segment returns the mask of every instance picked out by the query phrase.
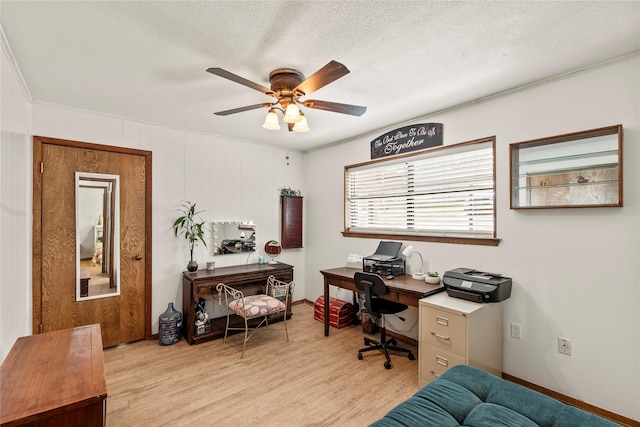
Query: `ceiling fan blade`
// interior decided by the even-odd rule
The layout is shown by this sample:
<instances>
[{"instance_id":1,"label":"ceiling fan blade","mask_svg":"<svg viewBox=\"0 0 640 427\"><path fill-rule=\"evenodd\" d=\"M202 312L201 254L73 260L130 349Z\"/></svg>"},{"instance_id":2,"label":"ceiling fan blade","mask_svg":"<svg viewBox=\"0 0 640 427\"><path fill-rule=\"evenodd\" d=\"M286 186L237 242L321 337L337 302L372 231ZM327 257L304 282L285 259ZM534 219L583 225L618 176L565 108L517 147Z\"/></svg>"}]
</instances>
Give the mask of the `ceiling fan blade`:
<instances>
[{"instance_id":1,"label":"ceiling fan blade","mask_svg":"<svg viewBox=\"0 0 640 427\"><path fill-rule=\"evenodd\" d=\"M219 76L248 87L261 92L265 94L271 96L275 96L274 92L270 89L239 76L220 68L210 68L206 70L206 71Z\"/></svg>"},{"instance_id":2,"label":"ceiling fan blade","mask_svg":"<svg viewBox=\"0 0 640 427\"><path fill-rule=\"evenodd\" d=\"M307 95L323 87L349 73L350 71L342 64L333 60L327 64L297 86L294 91L297 97Z\"/></svg>"},{"instance_id":3,"label":"ceiling fan blade","mask_svg":"<svg viewBox=\"0 0 640 427\"><path fill-rule=\"evenodd\" d=\"M217 112L213 114L216 114L214 115L225 116L237 113L251 110L269 106L272 105L269 103L259 103L261 104L256 104L248 106L233 109Z\"/></svg>"},{"instance_id":4,"label":"ceiling fan blade","mask_svg":"<svg viewBox=\"0 0 640 427\"><path fill-rule=\"evenodd\" d=\"M303 105L309 108L317 109L351 115L358 116L363 115L366 111L367 107L347 104L316 100L307 100L302 102Z\"/></svg>"}]
</instances>

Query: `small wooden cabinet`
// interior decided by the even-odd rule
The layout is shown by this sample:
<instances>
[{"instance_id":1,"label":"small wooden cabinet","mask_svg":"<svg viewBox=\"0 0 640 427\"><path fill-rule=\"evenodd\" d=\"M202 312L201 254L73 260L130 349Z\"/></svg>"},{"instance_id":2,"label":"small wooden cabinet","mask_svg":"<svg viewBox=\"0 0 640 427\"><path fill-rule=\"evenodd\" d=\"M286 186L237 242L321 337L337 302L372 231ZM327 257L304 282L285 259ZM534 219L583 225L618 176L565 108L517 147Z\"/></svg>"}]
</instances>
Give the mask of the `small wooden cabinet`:
<instances>
[{"instance_id":1,"label":"small wooden cabinet","mask_svg":"<svg viewBox=\"0 0 640 427\"><path fill-rule=\"evenodd\" d=\"M212 296L217 300L218 294L215 288L219 283L223 283L241 291L246 295L264 293L266 285L267 278L272 275L278 280L289 282L293 280L293 266L281 263L273 264L249 264L217 268L211 271L201 270L191 273L183 272L183 336L189 344L195 344L223 337L226 323L226 316L210 319L210 331L196 334L195 327L195 304L198 298ZM275 315L270 322L282 320L283 315ZM287 309L287 318L291 317L291 300ZM239 327L242 319L237 316L233 316ZM260 319L253 319L254 322L259 323Z\"/></svg>"},{"instance_id":2,"label":"small wooden cabinet","mask_svg":"<svg viewBox=\"0 0 640 427\"><path fill-rule=\"evenodd\" d=\"M290 248L302 248L303 222L303 197L299 196L281 196L281 247L285 249Z\"/></svg>"},{"instance_id":3,"label":"small wooden cabinet","mask_svg":"<svg viewBox=\"0 0 640 427\"><path fill-rule=\"evenodd\" d=\"M422 386L434 380L450 367L460 364L466 364L501 377L502 373L502 303L476 303L448 296L445 291L419 300L419 385Z\"/></svg>"}]
</instances>

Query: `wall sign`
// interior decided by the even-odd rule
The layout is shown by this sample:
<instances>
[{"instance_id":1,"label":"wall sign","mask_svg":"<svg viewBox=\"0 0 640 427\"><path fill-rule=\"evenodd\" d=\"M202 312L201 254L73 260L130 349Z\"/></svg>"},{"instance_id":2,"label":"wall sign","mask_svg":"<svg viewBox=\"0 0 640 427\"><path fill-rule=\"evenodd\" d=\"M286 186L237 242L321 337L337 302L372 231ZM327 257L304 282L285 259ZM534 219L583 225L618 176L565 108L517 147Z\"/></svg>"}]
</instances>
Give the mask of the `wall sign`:
<instances>
[{"instance_id":1,"label":"wall sign","mask_svg":"<svg viewBox=\"0 0 640 427\"><path fill-rule=\"evenodd\" d=\"M371 141L371 159L381 158L443 145L443 124L439 123L425 123L412 125L399 128L384 134Z\"/></svg>"}]
</instances>

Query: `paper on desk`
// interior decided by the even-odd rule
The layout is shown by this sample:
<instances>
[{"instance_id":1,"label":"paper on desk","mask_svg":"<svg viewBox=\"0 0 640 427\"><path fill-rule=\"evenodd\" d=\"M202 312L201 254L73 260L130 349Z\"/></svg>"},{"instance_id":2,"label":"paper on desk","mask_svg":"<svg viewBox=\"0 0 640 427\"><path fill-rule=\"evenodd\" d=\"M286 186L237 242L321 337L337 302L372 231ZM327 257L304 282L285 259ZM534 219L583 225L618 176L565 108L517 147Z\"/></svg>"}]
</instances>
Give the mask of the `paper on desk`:
<instances>
[{"instance_id":1,"label":"paper on desk","mask_svg":"<svg viewBox=\"0 0 640 427\"><path fill-rule=\"evenodd\" d=\"M349 254L347 258L346 265L347 267L354 268L362 268L363 259L364 257L363 255L355 254Z\"/></svg>"}]
</instances>

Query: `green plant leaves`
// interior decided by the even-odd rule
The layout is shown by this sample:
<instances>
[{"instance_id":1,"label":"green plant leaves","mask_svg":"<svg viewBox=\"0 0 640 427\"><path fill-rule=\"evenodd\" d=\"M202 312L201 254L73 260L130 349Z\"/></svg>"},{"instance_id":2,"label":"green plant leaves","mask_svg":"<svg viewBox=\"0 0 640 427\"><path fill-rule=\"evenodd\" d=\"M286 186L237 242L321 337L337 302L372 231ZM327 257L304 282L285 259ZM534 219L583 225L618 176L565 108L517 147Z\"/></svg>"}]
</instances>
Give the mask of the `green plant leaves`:
<instances>
[{"instance_id":1,"label":"green plant leaves","mask_svg":"<svg viewBox=\"0 0 640 427\"><path fill-rule=\"evenodd\" d=\"M207 245L204 236L204 228L205 222L198 216L202 211L196 211L196 204L187 201L183 201L178 210L183 214L175 220L172 227L176 237L180 236L184 236L188 243L191 256L191 260L193 260L193 252L194 248L198 243L202 243L206 247Z\"/></svg>"}]
</instances>

